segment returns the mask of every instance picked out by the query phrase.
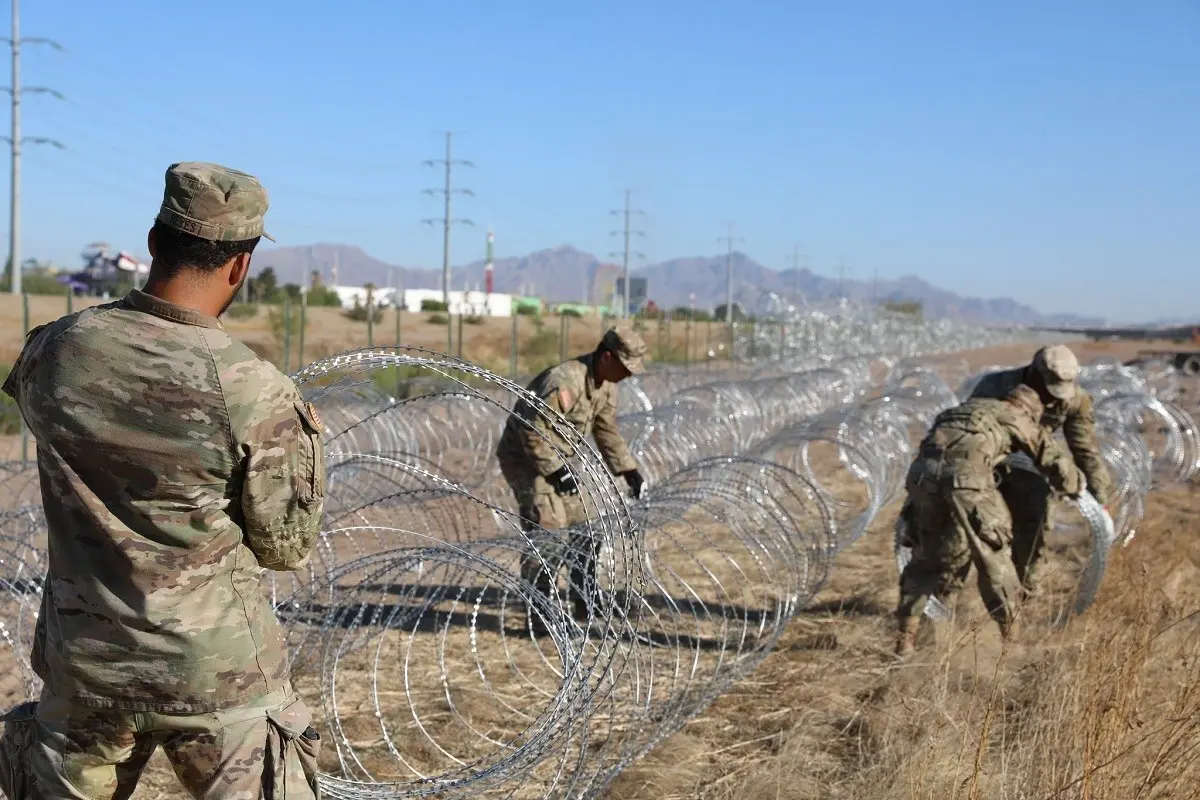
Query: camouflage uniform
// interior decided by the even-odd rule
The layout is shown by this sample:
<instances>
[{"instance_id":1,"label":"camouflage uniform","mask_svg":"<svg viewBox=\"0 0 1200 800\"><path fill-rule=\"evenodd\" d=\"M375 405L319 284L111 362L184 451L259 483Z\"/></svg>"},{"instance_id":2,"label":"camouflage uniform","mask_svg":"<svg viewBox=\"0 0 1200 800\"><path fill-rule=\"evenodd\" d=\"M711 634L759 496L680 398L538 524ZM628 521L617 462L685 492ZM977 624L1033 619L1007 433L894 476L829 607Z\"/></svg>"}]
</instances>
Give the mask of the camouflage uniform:
<instances>
[{"instance_id":1,"label":"camouflage uniform","mask_svg":"<svg viewBox=\"0 0 1200 800\"><path fill-rule=\"evenodd\" d=\"M1087 479L1087 488L1101 505L1108 504L1110 491L1109 475L1097 445L1092 397L1075 384L1079 371L1078 361L1068 348L1060 345L1039 349L1029 367L992 373L983 377L972 392L972 397L1001 398L1026 381L1030 370L1037 371L1044 380L1052 397L1041 418L1041 425L1049 435L1061 428L1074 461ZM1026 592L1036 592L1044 551L1045 536L1054 526L1054 504L1051 488L1043 476L1004 464L1001 468L1000 491L1013 519L1013 560Z\"/></svg>"},{"instance_id":2,"label":"camouflage uniform","mask_svg":"<svg viewBox=\"0 0 1200 800\"><path fill-rule=\"evenodd\" d=\"M518 400L504 428L496 453L503 476L514 494L525 531L566 529L586 522L586 513L578 493L556 492L552 477L566 469L565 461L574 455L574 447L555 430L556 421L542 417L525 400ZM589 353L541 372L526 389L567 420L583 437L592 436L610 472L620 475L637 474L638 466L618 430L616 418L617 384L607 381L598 385L593 369L597 353ZM596 542L583 531L570 536L569 550L574 554L569 570L569 587L579 613L583 596L589 595L595 579ZM644 371L645 344L636 331L622 323L606 332L599 347L611 351L633 375ZM539 549L548 562L548 573L534 556L522 564L522 576L535 582L540 591L550 595L554 576L566 555L560 546L538 542Z\"/></svg>"},{"instance_id":3,"label":"camouflage uniform","mask_svg":"<svg viewBox=\"0 0 1200 800\"><path fill-rule=\"evenodd\" d=\"M1005 400L974 398L941 413L921 443L906 478L912 523L913 557L901 575L901 598L897 612L902 633L898 650L910 649L923 608L930 596L945 600L960 591L973 563L978 571L978 587L989 612L1007 636L1019 588L1009 552L1012 522L994 483L993 468L1015 449L1027 453L1056 487L1072 495L1081 489L1079 472L1037 422L1043 407L1034 390L1021 385Z\"/></svg>"},{"instance_id":4,"label":"camouflage uniform","mask_svg":"<svg viewBox=\"0 0 1200 800\"><path fill-rule=\"evenodd\" d=\"M293 691L281 628L263 588L264 570L295 570L306 564L320 529L325 487L321 424L290 379L227 333L218 319L134 289L122 299L69 315L32 332L3 390L15 398L35 439L48 532L48 572L30 661L45 684L32 729L30 762L34 780L47 797L128 797L155 745L163 745L180 778L197 797L259 797L264 785L287 779L294 797L312 796L319 735L310 726L311 714ZM172 165L159 220L171 225L190 213L188 231L214 239L243 239L261 233L267 195L255 179L212 164Z\"/></svg>"}]
</instances>

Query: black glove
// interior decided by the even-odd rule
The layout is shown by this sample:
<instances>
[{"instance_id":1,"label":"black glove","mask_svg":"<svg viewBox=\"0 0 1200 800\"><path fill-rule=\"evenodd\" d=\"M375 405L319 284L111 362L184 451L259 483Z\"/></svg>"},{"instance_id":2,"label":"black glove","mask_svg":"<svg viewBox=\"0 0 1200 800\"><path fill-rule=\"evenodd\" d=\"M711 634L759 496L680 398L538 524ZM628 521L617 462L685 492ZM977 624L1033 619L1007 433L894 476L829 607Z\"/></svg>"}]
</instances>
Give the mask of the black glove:
<instances>
[{"instance_id":1,"label":"black glove","mask_svg":"<svg viewBox=\"0 0 1200 800\"><path fill-rule=\"evenodd\" d=\"M546 478L558 495L574 495L578 494L579 490L575 477L566 466L564 466Z\"/></svg>"},{"instance_id":2,"label":"black glove","mask_svg":"<svg viewBox=\"0 0 1200 800\"><path fill-rule=\"evenodd\" d=\"M639 470L634 469L620 473L628 485L634 498L640 498L645 481L641 475Z\"/></svg>"}]
</instances>

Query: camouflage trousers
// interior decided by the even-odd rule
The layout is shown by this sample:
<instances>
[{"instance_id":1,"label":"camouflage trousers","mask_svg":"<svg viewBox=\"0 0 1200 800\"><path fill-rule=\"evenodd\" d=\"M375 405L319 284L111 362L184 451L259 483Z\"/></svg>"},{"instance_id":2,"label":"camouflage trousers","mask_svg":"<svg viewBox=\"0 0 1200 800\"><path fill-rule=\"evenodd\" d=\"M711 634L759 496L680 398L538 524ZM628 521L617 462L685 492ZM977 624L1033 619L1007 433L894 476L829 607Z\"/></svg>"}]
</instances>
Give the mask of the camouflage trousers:
<instances>
[{"instance_id":1,"label":"camouflage trousers","mask_svg":"<svg viewBox=\"0 0 1200 800\"><path fill-rule=\"evenodd\" d=\"M922 481L910 470L908 485L912 527L910 533L913 545L912 558L901 575L898 617L920 616L929 597L948 602L960 591L974 565L976 569L978 590L990 615L1001 624L1010 619L1019 601L1019 585L1011 556L1011 519L1002 498L990 481L929 477Z\"/></svg>"},{"instance_id":2,"label":"camouflage trousers","mask_svg":"<svg viewBox=\"0 0 1200 800\"><path fill-rule=\"evenodd\" d=\"M1044 562L1045 542L1046 536L1054 526L1054 500L1051 488L1044 476L1028 470L1013 468L1002 468L999 490L1012 517L1012 557L1018 578L1027 590L1035 590L1039 582L1041 566Z\"/></svg>"},{"instance_id":3,"label":"camouflage trousers","mask_svg":"<svg viewBox=\"0 0 1200 800\"><path fill-rule=\"evenodd\" d=\"M259 798L320 798L316 778L321 736L310 726L312 715L298 695L278 691L244 707L208 713L182 715L85 708L45 691L39 701L18 706L6 715L0 754L5 763L0 772L10 796L40 800L75 798L90 800L120 800L132 796L147 762L157 747L163 747L176 775L192 797L207 800L255 800Z\"/></svg>"},{"instance_id":4,"label":"camouflage trousers","mask_svg":"<svg viewBox=\"0 0 1200 800\"><path fill-rule=\"evenodd\" d=\"M501 470L517 502L523 530L530 535L535 550L523 558L521 566L522 579L532 582L540 594L556 595L557 574L566 566L569 596L578 611L586 608L586 598L593 597L596 578L597 542L592 534L581 526L586 520L586 512L579 495L558 495L545 479L518 465L501 460ZM571 528L565 538L560 534L549 533Z\"/></svg>"}]
</instances>

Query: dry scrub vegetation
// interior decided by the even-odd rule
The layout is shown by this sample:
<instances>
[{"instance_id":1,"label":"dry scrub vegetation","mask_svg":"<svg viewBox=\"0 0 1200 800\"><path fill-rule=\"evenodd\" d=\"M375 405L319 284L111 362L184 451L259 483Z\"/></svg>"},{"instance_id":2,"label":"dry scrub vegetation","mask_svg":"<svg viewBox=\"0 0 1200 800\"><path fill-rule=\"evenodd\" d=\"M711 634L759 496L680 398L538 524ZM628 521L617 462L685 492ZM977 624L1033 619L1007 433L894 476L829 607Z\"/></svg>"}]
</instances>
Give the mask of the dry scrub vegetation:
<instances>
[{"instance_id":1,"label":"dry scrub vegetation","mask_svg":"<svg viewBox=\"0 0 1200 800\"><path fill-rule=\"evenodd\" d=\"M957 623L925 636L916 657L902 664L891 656L895 574L886 532L895 512L839 560L832 582L753 676L716 701L709 711L617 779L611 798L874 799L914 798L1180 798L1197 796L1200 768L1195 756L1200 743L1200 641L1195 628L1200 605L1200 545L1193 533L1194 500L1189 487L1152 495L1147 518L1134 542L1115 556L1095 606L1060 630L1050 622L1063 596L1057 592L1026 607L1020 639L1005 648L972 591L964 592ZM833 650L808 650L817 632L838 642ZM1058 586L1070 562L1057 544Z\"/></svg>"},{"instance_id":2,"label":"dry scrub vegetation","mask_svg":"<svg viewBox=\"0 0 1200 800\"><path fill-rule=\"evenodd\" d=\"M895 504L858 543L840 556L829 584L789 628L776 649L756 671L616 779L607 795L615 800L671 800L686 798L757 800L960 798L1028 800L1044 798L1183 798L1200 796L1200 635L1200 537L1196 537L1194 486L1155 491L1133 542L1115 553L1098 598L1087 614L1060 628L1051 621L1068 598L1080 552L1078 542L1054 540L1050 593L1028 605L1017 641L1004 646L969 584L956 622L924 634L916 657L902 664L892 657L896 571L889 544ZM366 344L365 325L320 308L310 320L307 355L311 358ZM467 327L467 357L507 372L509 320ZM183 798L162 753L156 754L133 798ZM268 357L276 357L264 313L258 318L230 321L229 328ZM404 341L442 348L445 329L406 314ZM1027 359L1033 347L1006 347L969 353L970 367ZM595 321L572 320L571 352L591 348L599 331ZM1077 347L1083 361L1102 355L1131 356L1136 346L1098 344ZM59 298L34 298L33 325L61 314ZM0 298L0 329L12 331L21 314L8 297ZM395 327L386 320L376 328L378 344L391 343ZM6 336L0 361L15 357L20 337ZM299 676L297 685L311 697L311 676ZM961 369L960 355L938 360ZM521 319L523 337L533 333L529 321ZM370 715L365 685L360 706Z\"/></svg>"}]
</instances>

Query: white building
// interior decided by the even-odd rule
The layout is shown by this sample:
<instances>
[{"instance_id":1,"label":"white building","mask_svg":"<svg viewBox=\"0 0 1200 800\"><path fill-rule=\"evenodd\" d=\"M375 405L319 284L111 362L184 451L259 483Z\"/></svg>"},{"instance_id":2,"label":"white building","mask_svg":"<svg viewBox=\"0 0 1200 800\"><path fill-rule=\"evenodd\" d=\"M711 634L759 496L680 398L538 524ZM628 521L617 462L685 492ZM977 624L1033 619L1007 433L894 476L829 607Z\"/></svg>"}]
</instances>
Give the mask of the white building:
<instances>
[{"instance_id":1,"label":"white building","mask_svg":"<svg viewBox=\"0 0 1200 800\"><path fill-rule=\"evenodd\" d=\"M490 295L480 291L450 291L450 314L504 317L510 317L513 313L513 299L511 295L494 293ZM443 294L440 290L410 289L403 292L401 302L405 311L420 312L423 300L442 302ZM356 303L364 307L367 302L367 292L363 287L343 286L331 286L332 290L337 293L343 307L352 308ZM377 308L390 308L394 306L395 290L389 286L373 290L373 302Z\"/></svg>"},{"instance_id":2,"label":"white building","mask_svg":"<svg viewBox=\"0 0 1200 800\"><path fill-rule=\"evenodd\" d=\"M507 317L512 315L513 304L512 295L494 293L490 295L480 291L450 291L449 296L449 312L454 315L469 315ZM403 294L404 310L419 313L423 301L441 302L444 294L439 290L421 290L405 290Z\"/></svg>"},{"instance_id":3,"label":"white building","mask_svg":"<svg viewBox=\"0 0 1200 800\"><path fill-rule=\"evenodd\" d=\"M365 307L367 300L367 291L364 287L344 286L331 286L330 288L337 294L341 303L344 308L352 308L357 304ZM373 302L377 308L391 308L395 290L389 287L373 289Z\"/></svg>"}]
</instances>

